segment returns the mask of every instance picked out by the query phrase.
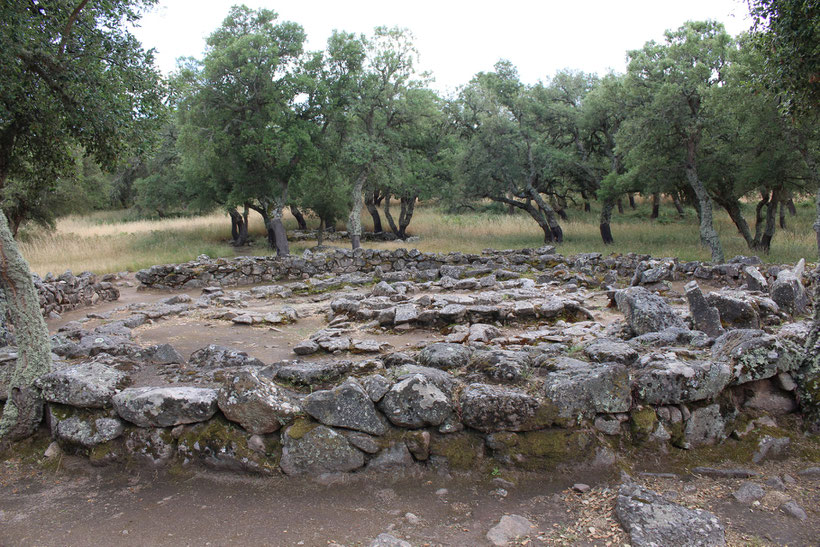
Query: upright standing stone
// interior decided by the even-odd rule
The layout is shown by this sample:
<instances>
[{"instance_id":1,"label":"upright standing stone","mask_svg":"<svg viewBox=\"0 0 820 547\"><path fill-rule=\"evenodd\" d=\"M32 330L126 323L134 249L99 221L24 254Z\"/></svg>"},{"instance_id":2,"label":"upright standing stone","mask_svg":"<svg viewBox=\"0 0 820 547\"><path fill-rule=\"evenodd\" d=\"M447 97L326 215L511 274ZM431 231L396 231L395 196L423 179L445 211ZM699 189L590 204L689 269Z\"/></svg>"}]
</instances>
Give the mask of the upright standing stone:
<instances>
[{"instance_id":1,"label":"upright standing stone","mask_svg":"<svg viewBox=\"0 0 820 547\"><path fill-rule=\"evenodd\" d=\"M716 338L720 336L725 332L721 324L720 315L717 308L710 306L706 300L697 282L693 280L685 285L685 291L693 321L695 329L704 332L712 338Z\"/></svg>"}]
</instances>

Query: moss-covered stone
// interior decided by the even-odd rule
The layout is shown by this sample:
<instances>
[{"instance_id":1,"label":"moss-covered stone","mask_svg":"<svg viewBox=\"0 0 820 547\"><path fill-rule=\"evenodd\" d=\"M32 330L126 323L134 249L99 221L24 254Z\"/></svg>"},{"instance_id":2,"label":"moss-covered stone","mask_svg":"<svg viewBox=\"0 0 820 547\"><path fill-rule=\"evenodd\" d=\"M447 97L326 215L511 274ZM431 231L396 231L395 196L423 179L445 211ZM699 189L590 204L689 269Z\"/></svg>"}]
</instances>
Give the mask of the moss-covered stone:
<instances>
[{"instance_id":1,"label":"moss-covered stone","mask_svg":"<svg viewBox=\"0 0 820 547\"><path fill-rule=\"evenodd\" d=\"M648 441L657 428L658 419L655 410L650 407L646 406L641 408L633 410L630 414L630 431L634 444L642 444Z\"/></svg>"},{"instance_id":2,"label":"moss-covered stone","mask_svg":"<svg viewBox=\"0 0 820 547\"><path fill-rule=\"evenodd\" d=\"M278 442L271 441L266 447L266 454L261 454L248 447L248 434L221 417L217 417L206 422L186 427L178 441L178 451L185 463L197 461L210 468L270 474L276 470L281 454L281 449Z\"/></svg>"},{"instance_id":3,"label":"moss-covered stone","mask_svg":"<svg viewBox=\"0 0 820 547\"><path fill-rule=\"evenodd\" d=\"M452 434L432 436L430 443L430 455L445 457L452 469L461 470L467 470L475 468L484 457L484 442L480 435L470 432L462 432Z\"/></svg>"},{"instance_id":4,"label":"moss-covered stone","mask_svg":"<svg viewBox=\"0 0 820 547\"><path fill-rule=\"evenodd\" d=\"M287 434L291 439L298 440L321 424L318 423L307 418L299 418L291 426L287 428Z\"/></svg>"},{"instance_id":5,"label":"moss-covered stone","mask_svg":"<svg viewBox=\"0 0 820 547\"><path fill-rule=\"evenodd\" d=\"M568 463L578 463L589 459L594 455L595 437L590 433L583 430L547 429L522 433L509 433L492 435L488 440L494 458L503 463L535 471L545 471L552 470L561 464Z\"/></svg>"}]
</instances>

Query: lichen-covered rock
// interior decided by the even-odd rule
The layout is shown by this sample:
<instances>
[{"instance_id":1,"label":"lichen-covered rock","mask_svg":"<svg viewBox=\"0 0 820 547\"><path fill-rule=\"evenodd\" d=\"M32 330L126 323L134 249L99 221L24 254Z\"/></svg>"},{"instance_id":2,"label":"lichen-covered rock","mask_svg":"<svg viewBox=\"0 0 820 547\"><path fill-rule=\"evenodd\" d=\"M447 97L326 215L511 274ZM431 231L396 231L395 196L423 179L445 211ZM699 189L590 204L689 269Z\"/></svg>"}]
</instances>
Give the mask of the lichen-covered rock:
<instances>
[{"instance_id":1,"label":"lichen-covered rock","mask_svg":"<svg viewBox=\"0 0 820 547\"><path fill-rule=\"evenodd\" d=\"M308 474L315 475L326 473L351 471L364 466L364 454L359 450L353 447L343 435L328 427L303 421L298 421L284 432L283 438L282 457L280 463L281 469L288 475Z\"/></svg>"},{"instance_id":2,"label":"lichen-covered rock","mask_svg":"<svg viewBox=\"0 0 820 547\"><path fill-rule=\"evenodd\" d=\"M110 411L92 410L86 410L64 405L50 404L48 416L50 428L54 437L63 442L88 448L110 441L120 436L124 430L124 423Z\"/></svg>"},{"instance_id":3,"label":"lichen-covered rock","mask_svg":"<svg viewBox=\"0 0 820 547\"><path fill-rule=\"evenodd\" d=\"M588 431L560 429L555 428L516 433L512 432L500 432L487 435L486 444L492 452L492 457L503 463L533 471L552 471L562 465L575 465L594 458L596 440L594 435Z\"/></svg>"},{"instance_id":4,"label":"lichen-covered rock","mask_svg":"<svg viewBox=\"0 0 820 547\"><path fill-rule=\"evenodd\" d=\"M584 347L584 354L591 360L597 362L613 362L626 365L630 365L636 361L638 357L638 352L629 344L615 340L603 338L598 338L593 341Z\"/></svg>"},{"instance_id":5,"label":"lichen-covered rock","mask_svg":"<svg viewBox=\"0 0 820 547\"><path fill-rule=\"evenodd\" d=\"M563 418L574 418L581 416L590 419L599 413L615 413L628 411L631 405L631 388L628 370L624 366L616 364L594 364L566 357L559 357L552 365L544 384L546 396L558 409L558 415Z\"/></svg>"},{"instance_id":6,"label":"lichen-covered rock","mask_svg":"<svg viewBox=\"0 0 820 547\"><path fill-rule=\"evenodd\" d=\"M335 381L351 371L354 365L351 361L342 360L340 361L304 362L293 362L276 367L274 379L298 385L311 386L320 385L324 383Z\"/></svg>"},{"instance_id":7,"label":"lichen-covered rock","mask_svg":"<svg viewBox=\"0 0 820 547\"><path fill-rule=\"evenodd\" d=\"M249 356L246 352L223 346L213 344L192 352L189 360L190 364L200 368L231 368L247 366L251 366L260 368L264 366L264 363L257 359Z\"/></svg>"},{"instance_id":8,"label":"lichen-covered rock","mask_svg":"<svg viewBox=\"0 0 820 547\"><path fill-rule=\"evenodd\" d=\"M371 459L367 463L366 469L373 471L384 471L397 468L404 468L414 465L414 460L410 452L404 442L397 442L388 447L383 449Z\"/></svg>"},{"instance_id":9,"label":"lichen-covered rock","mask_svg":"<svg viewBox=\"0 0 820 547\"><path fill-rule=\"evenodd\" d=\"M126 453L137 462L158 466L162 466L168 464L176 453L176 442L167 429L131 427L124 433L124 445Z\"/></svg>"},{"instance_id":10,"label":"lichen-covered rock","mask_svg":"<svg viewBox=\"0 0 820 547\"><path fill-rule=\"evenodd\" d=\"M525 431L544 428L552 424L558 410L548 401L540 400L521 390L507 387L482 384L471 384L462 391L459 401L462 420L465 425L486 433L500 431Z\"/></svg>"},{"instance_id":11,"label":"lichen-covered rock","mask_svg":"<svg viewBox=\"0 0 820 547\"><path fill-rule=\"evenodd\" d=\"M711 337L715 338L721 335L725 332L722 326L720 313L717 308L712 306L708 303L696 281L691 281L685 285L685 291L693 323L695 329L704 332Z\"/></svg>"},{"instance_id":12,"label":"lichen-covered rock","mask_svg":"<svg viewBox=\"0 0 820 547\"><path fill-rule=\"evenodd\" d=\"M692 446L708 445L715 444L724 440L727 436L726 431L727 424L720 410L720 405L716 404L712 404L704 407L692 410L689 418L686 422L684 433L685 440Z\"/></svg>"},{"instance_id":13,"label":"lichen-covered rock","mask_svg":"<svg viewBox=\"0 0 820 547\"><path fill-rule=\"evenodd\" d=\"M111 405L111 398L130 383L130 378L125 373L103 364L92 361L60 369L42 376L35 383L42 391L43 400L51 402L86 408L103 408Z\"/></svg>"},{"instance_id":14,"label":"lichen-covered rock","mask_svg":"<svg viewBox=\"0 0 820 547\"><path fill-rule=\"evenodd\" d=\"M683 320L679 317L664 299L642 287L630 287L615 292L615 300L619 311L623 313L631 330L637 335L660 331L670 327L685 328Z\"/></svg>"},{"instance_id":15,"label":"lichen-covered rock","mask_svg":"<svg viewBox=\"0 0 820 547\"><path fill-rule=\"evenodd\" d=\"M800 278L793 271L785 269L779 272L776 279L772 284L770 291L770 295L780 308L785 310L794 315L796 315L804 312L809 302L809 298Z\"/></svg>"},{"instance_id":16,"label":"lichen-covered rock","mask_svg":"<svg viewBox=\"0 0 820 547\"><path fill-rule=\"evenodd\" d=\"M460 344L446 343L434 343L425 347L418 355L418 361L421 365L442 370L458 369L467 366L472 352L470 348Z\"/></svg>"},{"instance_id":17,"label":"lichen-covered rock","mask_svg":"<svg viewBox=\"0 0 820 547\"><path fill-rule=\"evenodd\" d=\"M748 294L742 291L726 290L711 292L706 296L706 300L710 306L716 308L719 314L722 325L726 327L737 328L746 328L753 329L760 328L761 322L760 314L755 302Z\"/></svg>"},{"instance_id":18,"label":"lichen-covered rock","mask_svg":"<svg viewBox=\"0 0 820 547\"><path fill-rule=\"evenodd\" d=\"M375 435L383 435L387 430L387 425L383 419L376 410L372 400L366 391L356 380L352 378L342 384L330 390L322 390L311 393L304 399L302 405L305 412L320 422L326 425L346 428L356 430Z\"/></svg>"},{"instance_id":19,"label":"lichen-covered rock","mask_svg":"<svg viewBox=\"0 0 820 547\"><path fill-rule=\"evenodd\" d=\"M249 435L237 427L221 418L216 418L207 422L185 427L178 440L177 449L183 464L199 463L211 469L249 472L269 475L275 471L280 448L278 441L274 436L265 440L263 451L254 450L249 443Z\"/></svg>"},{"instance_id":20,"label":"lichen-covered rock","mask_svg":"<svg viewBox=\"0 0 820 547\"><path fill-rule=\"evenodd\" d=\"M408 375L392 386L379 403L379 407L388 419L396 426L412 428L441 425L452 415L453 409L450 397L439 389L433 381L424 375L417 373Z\"/></svg>"},{"instance_id":21,"label":"lichen-covered rock","mask_svg":"<svg viewBox=\"0 0 820 547\"><path fill-rule=\"evenodd\" d=\"M646 404L659 405L678 404L714 398L732 381L732 373L730 367L724 362L696 361L684 361L673 355L661 354L652 354L645 362L643 368L633 372L633 383L638 399Z\"/></svg>"},{"instance_id":22,"label":"lichen-covered rock","mask_svg":"<svg viewBox=\"0 0 820 547\"><path fill-rule=\"evenodd\" d=\"M256 369L246 368L241 370L221 388L218 394L218 406L228 420L239 423L244 429L253 434L262 434L271 433L294 420L302 412L299 403L295 396L262 375Z\"/></svg>"},{"instance_id":23,"label":"lichen-covered rock","mask_svg":"<svg viewBox=\"0 0 820 547\"><path fill-rule=\"evenodd\" d=\"M737 329L728 332L716 340L712 350L712 356L714 360L725 363L731 368L733 376L733 384L742 384L747 382L769 378L781 372L788 372L798 369L802 358L802 350L795 344L785 339L779 339L760 330L750 329Z\"/></svg>"},{"instance_id":24,"label":"lichen-covered rock","mask_svg":"<svg viewBox=\"0 0 820 547\"><path fill-rule=\"evenodd\" d=\"M616 504L616 516L630 537L630 544L637 547L658 547L670 545L682 547L713 547L725 545L725 530L715 515L704 510L690 509L672 502L656 493L629 482L620 487Z\"/></svg>"},{"instance_id":25,"label":"lichen-covered rock","mask_svg":"<svg viewBox=\"0 0 820 547\"><path fill-rule=\"evenodd\" d=\"M163 427L200 422L210 419L217 411L217 390L211 388L191 387L141 387L125 389L112 398L113 405L120 417L141 427Z\"/></svg>"}]
</instances>

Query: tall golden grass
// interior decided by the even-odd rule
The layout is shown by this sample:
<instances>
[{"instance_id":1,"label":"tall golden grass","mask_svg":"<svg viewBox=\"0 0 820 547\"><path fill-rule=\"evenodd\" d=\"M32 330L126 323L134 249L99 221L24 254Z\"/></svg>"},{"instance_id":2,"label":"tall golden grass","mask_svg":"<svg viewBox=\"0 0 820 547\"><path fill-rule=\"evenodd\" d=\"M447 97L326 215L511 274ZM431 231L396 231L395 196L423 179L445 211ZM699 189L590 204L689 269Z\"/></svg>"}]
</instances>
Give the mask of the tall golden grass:
<instances>
[{"instance_id":1,"label":"tall golden grass","mask_svg":"<svg viewBox=\"0 0 820 547\"><path fill-rule=\"evenodd\" d=\"M211 256L233 256L236 252L268 255L261 218L257 214L250 217L250 232L255 240L253 247L237 250L230 246L230 221L226 214L217 212L200 216L159 220L125 221L123 213L106 212L83 216L71 216L60 219L54 232L31 228L21 242L21 250L35 272L91 271L102 273L141 269L155 264L181 262L193 259L202 253ZM700 245L697 218L691 209L683 219L679 219L670 205L665 204L660 219L650 221L648 204L640 204L637 210L614 216L612 226L615 245L603 246L599 233L597 212L570 211L570 220L563 222L565 240L558 251L567 255L582 252L622 253L635 252L661 257L677 257L683 260L710 260L709 252ZM446 214L433 205L418 206L408 232L421 238L410 245L403 242L364 242L365 247L385 249L412 246L426 252L479 252L486 248L511 248L536 247L543 244L543 234L529 216L486 213ZM770 254L762 256L764 262L789 263L804 258L812 261L816 254L816 241L812 226L814 211L812 202L807 201L799 205L797 217L788 216L788 229L777 229ZM717 211L716 224L727 258L740 254L754 254L739 235L727 215ZM309 241L292 244L292 252L299 252L316 244ZM372 230L372 220L365 212L363 219L366 230ZM295 220L288 215L284 221L288 230L296 226ZM315 228L319 221L309 218L309 226ZM341 246L347 246L347 242L335 242Z\"/></svg>"}]
</instances>

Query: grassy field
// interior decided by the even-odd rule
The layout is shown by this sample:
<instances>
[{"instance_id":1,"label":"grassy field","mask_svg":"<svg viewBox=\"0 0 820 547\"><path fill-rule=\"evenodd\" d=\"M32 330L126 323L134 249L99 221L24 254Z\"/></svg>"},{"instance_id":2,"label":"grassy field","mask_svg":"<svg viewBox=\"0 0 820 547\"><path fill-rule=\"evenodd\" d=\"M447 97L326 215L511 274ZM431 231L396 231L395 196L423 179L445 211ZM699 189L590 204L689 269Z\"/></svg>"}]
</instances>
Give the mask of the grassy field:
<instances>
[{"instance_id":1,"label":"grassy field","mask_svg":"<svg viewBox=\"0 0 820 547\"><path fill-rule=\"evenodd\" d=\"M234 256L238 251L229 245L230 225L227 215L216 213L202 216L154 221L129 221L123 212L114 211L61 218L53 232L37 228L28 228L22 236L21 249L34 271L41 275L49 272L60 273L68 269L76 273L87 270L101 273L138 270L155 264L188 261L201 254L212 256ZM684 260L709 260L709 252L699 245L697 216L691 208L684 219L679 219L671 205L665 203L657 220L649 220L650 206L641 202L635 211L627 209L623 215L614 213L612 227L615 245L603 246L598 229L598 212L569 211L570 220L562 223L566 239L558 251L566 255L582 252L624 253L635 252L661 257L678 257ZM536 247L543 244L541 231L528 216L487 213L443 214L435 205L417 207L409 232L422 238L412 245L426 252L478 252L486 248L509 248ZM762 257L765 262L790 263L803 257L813 262L816 255L815 235L811 228L815 212L813 203L807 200L798 204L798 216L788 218L788 229L777 229L770 254ZM716 215L716 223L727 258L740 254L752 254L728 217L720 210ZM261 217L252 215L250 231L255 240L252 247L239 250L243 254L271 254L266 247ZM390 249L408 245L401 242L369 243L365 247ZM316 243L300 242L291 246L292 252L299 253ZM365 230L372 230L371 218L364 212ZM295 220L286 217L286 228L295 228ZM747 220L751 222L752 206L747 206ZM315 227L319 222L309 220L310 227Z\"/></svg>"}]
</instances>

